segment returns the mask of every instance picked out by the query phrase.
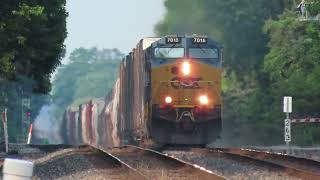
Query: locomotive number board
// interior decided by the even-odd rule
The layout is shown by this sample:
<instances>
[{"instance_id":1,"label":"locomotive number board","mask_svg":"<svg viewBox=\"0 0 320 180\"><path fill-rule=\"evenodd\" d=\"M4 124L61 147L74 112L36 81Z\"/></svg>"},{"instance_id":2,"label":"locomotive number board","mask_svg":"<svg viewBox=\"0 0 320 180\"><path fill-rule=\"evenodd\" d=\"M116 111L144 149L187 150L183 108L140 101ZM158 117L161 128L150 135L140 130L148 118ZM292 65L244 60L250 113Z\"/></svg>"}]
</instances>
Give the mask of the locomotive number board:
<instances>
[{"instance_id":1,"label":"locomotive number board","mask_svg":"<svg viewBox=\"0 0 320 180\"><path fill-rule=\"evenodd\" d=\"M206 44L207 42L207 38L201 37L193 37L192 39L192 43L195 44Z\"/></svg>"},{"instance_id":2,"label":"locomotive number board","mask_svg":"<svg viewBox=\"0 0 320 180\"><path fill-rule=\"evenodd\" d=\"M166 37L165 40L166 38L166 43L169 44L180 44L181 42L181 38L179 37Z\"/></svg>"}]
</instances>

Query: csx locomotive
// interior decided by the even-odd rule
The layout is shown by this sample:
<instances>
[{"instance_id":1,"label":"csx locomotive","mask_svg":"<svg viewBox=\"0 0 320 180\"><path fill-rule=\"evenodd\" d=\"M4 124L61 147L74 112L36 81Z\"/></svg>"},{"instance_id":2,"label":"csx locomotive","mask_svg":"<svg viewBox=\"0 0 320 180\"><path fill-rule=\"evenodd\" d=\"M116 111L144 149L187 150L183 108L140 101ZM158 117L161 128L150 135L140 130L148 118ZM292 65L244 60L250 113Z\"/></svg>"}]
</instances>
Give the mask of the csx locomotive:
<instances>
[{"instance_id":1,"label":"csx locomotive","mask_svg":"<svg viewBox=\"0 0 320 180\"><path fill-rule=\"evenodd\" d=\"M222 46L215 41L205 36L191 35L193 36L174 36L158 38L143 38L137 45L123 60L120 66L119 75L114 87L105 98L93 100L76 108L69 108L65 113L61 130L65 142L74 144L85 143L104 148L129 144L162 144L204 145L217 140L222 128L221 113L221 98L220 94L221 88L222 58Z\"/></svg>"}]
</instances>

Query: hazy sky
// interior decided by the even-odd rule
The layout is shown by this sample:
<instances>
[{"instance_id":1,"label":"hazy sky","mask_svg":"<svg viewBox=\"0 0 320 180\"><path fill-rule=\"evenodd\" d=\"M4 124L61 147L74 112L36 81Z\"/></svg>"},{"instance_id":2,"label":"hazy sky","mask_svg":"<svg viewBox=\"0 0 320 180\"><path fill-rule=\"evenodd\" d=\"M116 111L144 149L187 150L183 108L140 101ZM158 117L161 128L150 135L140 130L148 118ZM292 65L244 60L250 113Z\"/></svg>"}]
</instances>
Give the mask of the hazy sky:
<instances>
[{"instance_id":1,"label":"hazy sky","mask_svg":"<svg viewBox=\"0 0 320 180\"><path fill-rule=\"evenodd\" d=\"M76 48L81 47L91 47L96 46L99 48L117 48L123 52L126 53L133 48L140 38L154 35L153 27L162 17L164 13L163 0L83 0L67 0L67 10L69 14L67 21L68 36L65 43L67 47L67 53L69 53Z\"/></svg>"}]
</instances>

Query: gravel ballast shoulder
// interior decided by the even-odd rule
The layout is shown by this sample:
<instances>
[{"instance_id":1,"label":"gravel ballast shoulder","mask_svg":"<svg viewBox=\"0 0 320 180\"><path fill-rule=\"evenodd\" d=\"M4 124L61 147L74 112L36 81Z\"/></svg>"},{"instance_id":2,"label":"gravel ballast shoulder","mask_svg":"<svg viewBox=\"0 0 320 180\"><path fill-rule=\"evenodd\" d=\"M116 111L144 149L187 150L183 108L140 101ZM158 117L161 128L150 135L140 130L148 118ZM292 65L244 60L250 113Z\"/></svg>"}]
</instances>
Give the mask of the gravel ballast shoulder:
<instances>
[{"instance_id":1,"label":"gravel ballast shoulder","mask_svg":"<svg viewBox=\"0 0 320 180\"><path fill-rule=\"evenodd\" d=\"M118 163L111 158L89 149L67 149L51 153L36 160L35 159L34 179L59 179L63 180L74 179L88 179L92 180L107 179L128 179L129 175L128 170L124 168Z\"/></svg>"},{"instance_id":2,"label":"gravel ballast shoulder","mask_svg":"<svg viewBox=\"0 0 320 180\"><path fill-rule=\"evenodd\" d=\"M163 152L183 160L206 168L207 169L212 171L217 174L231 179L235 179L264 180L275 180L273 179L282 180L294 180L299 178L290 176L287 174L277 170L268 168L269 167L258 166L252 163L246 162L241 162L237 160L230 158L213 154L211 155L203 155L199 153L195 152L171 151L167 151Z\"/></svg>"},{"instance_id":3,"label":"gravel ballast shoulder","mask_svg":"<svg viewBox=\"0 0 320 180\"><path fill-rule=\"evenodd\" d=\"M58 149L54 151L49 153L36 148L31 148L26 146L19 149L19 153L15 155L5 156L8 158L14 158L28 160L34 162L35 165L32 179L35 180L43 179L45 180L50 179L71 180L78 179L99 180L105 179L126 180L130 179L131 174L128 169L124 167L119 163L112 158L100 152L96 151L91 148L87 147L76 148ZM0 174L0 180L2 176L2 170Z\"/></svg>"}]
</instances>

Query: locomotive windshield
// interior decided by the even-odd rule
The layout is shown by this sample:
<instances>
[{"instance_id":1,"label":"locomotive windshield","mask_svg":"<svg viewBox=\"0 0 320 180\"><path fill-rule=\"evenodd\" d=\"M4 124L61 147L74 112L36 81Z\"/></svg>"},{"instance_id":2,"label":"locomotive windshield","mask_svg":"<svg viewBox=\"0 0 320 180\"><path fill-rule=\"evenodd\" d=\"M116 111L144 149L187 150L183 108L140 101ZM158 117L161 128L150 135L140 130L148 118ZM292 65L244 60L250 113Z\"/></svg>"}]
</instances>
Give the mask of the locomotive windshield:
<instances>
[{"instance_id":1,"label":"locomotive windshield","mask_svg":"<svg viewBox=\"0 0 320 180\"><path fill-rule=\"evenodd\" d=\"M184 57L184 48L155 48L154 53L155 57L158 58L180 58Z\"/></svg>"},{"instance_id":2,"label":"locomotive windshield","mask_svg":"<svg viewBox=\"0 0 320 180\"><path fill-rule=\"evenodd\" d=\"M218 49L214 48L189 48L189 56L190 58L207 59L217 59L219 56Z\"/></svg>"}]
</instances>

